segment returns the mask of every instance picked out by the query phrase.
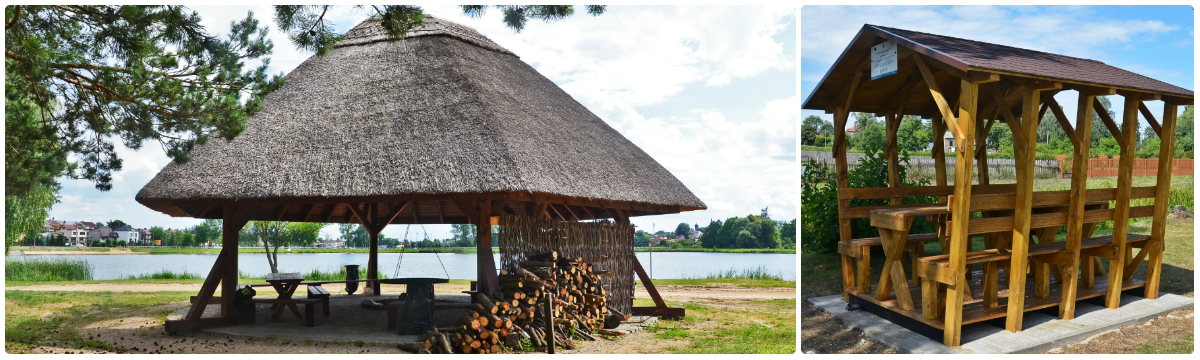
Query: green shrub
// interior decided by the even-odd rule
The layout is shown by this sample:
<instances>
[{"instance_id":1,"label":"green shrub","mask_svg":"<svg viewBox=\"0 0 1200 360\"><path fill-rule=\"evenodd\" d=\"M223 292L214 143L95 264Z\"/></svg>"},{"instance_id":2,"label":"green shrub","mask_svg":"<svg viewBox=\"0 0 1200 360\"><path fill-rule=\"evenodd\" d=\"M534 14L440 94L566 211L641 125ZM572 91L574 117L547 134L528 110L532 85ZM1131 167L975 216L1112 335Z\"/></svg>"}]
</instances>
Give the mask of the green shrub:
<instances>
[{"instance_id":1,"label":"green shrub","mask_svg":"<svg viewBox=\"0 0 1200 360\"><path fill-rule=\"evenodd\" d=\"M765 280L776 280L780 281L784 280L782 276L778 274L768 272L766 266L760 266L756 268L748 268L740 269L732 268L722 272L711 273L703 277L685 277L685 279L742 279Z\"/></svg>"},{"instance_id":2,"label":"green shrub","mask_svg":"<svg viewBox=\"0 0 1200 360\"><path fill-rule=\"evenodd\" d=\"M181 273L175 273L166 269L162 269L154 273L148 273L137 275L129 275L124 279L133 280L181 280L204 279L202 276L185 272Z\"/></svg>"}]
</instances>

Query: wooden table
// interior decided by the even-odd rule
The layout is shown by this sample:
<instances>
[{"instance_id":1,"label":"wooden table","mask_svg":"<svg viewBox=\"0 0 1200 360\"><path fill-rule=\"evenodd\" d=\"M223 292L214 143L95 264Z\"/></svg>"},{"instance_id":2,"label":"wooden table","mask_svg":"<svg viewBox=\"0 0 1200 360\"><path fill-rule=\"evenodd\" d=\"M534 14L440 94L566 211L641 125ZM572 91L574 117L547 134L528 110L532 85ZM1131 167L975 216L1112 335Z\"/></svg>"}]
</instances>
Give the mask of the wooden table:
<instances>
[{"instance_id":1,"label":"wooden table","mask_svg":"<svg viewBox=\"0 0 1200 360\"><path fill-rule=\"evenodd\" d=\"M275 289L278 294L277 300L286 300L291 299L293 294L304 280L300 273L272 273L267 275L266 281ZM285 304L274 304L271 308L275 310L272 314L272 319L277 318L285 306L290 309L296 317L303 317L296 304L290 303Z\"/></svg>"},{"instance_id":2,"label":"wooden table","mask_svg":"<svg viewBox=\"0 0 1200 360\"><path fill-rule=\"evenodd\" d=\"M947 204L927 204L908 207L871 210L870 224L878 229L886 258L875 296L877 300L887 300L894 284L897 300L902 310L913 310L913 303L908 286L908 281L901 263L912 222L917 216L929 216L940 220L938 226L944 228L946 220L951 211ZM1058 226L1030 230L1037 235L1039 243L1052 241L1057 232ZM1034 206L1032 210L1034 214L1066 211L1068 204L1056 205ZM1086 208L1107 206L1107 201L1086 202ZM923 256L923 246L916 243L914 255ZM995 213L1012 212L1012 210L991 210L984 213ZM945 231L939 231L940 238L946 236ZM916 265L914 260L914 274Z\"/></svg>"}]
</instances>

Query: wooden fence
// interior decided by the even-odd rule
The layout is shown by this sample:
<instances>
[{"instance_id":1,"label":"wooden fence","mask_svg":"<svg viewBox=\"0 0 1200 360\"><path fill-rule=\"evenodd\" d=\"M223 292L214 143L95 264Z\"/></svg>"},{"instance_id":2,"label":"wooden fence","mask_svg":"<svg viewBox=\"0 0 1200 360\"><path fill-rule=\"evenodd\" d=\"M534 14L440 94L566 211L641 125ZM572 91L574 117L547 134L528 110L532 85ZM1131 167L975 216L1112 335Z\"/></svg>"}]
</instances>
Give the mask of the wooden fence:
<instances>
[{"instance_id":1,"label":"wooden fence","mask_svg":"<svg viewBox=\"0 0 1200 360\"><path fill-rule=\"evenodd\" d=\"M910 156L907 166L909 178L924 177L932 179L936 171L934 158L927 156ZM1015 159L998 159L988 158L988 173L990 179L1015 179ZM1055 178L1060 176L1060 165L1058 160L1036 160L1035 165L1035 178ZM822 152L802 151L801 158L801 165L811 161L833 165L834 161L831 152ZM847 153L848 168L857 166L865 155L861 153ZM955 170L956 158L947 156L946 161L947 179L953 179Z\"/></svg>"},{"instance_id":2,"label":"wooden fence","mask_svg":"<svg viewBox=\"0 0 1200 360\"><path fill-rule=\"evenodd\" d=\"M1119 157L1115 156L1111 159L1105 158L1097 158L1089 159L1087 174L1089 178L1096 177L1114 177L1118 175L1119 165L1120 161ZM1133 176L1156 176L1158 171L1159 162L1159 158L1152 158L1142 159L1138 158L1133 160ZM1172 159L1172 176L1178 176L1185 175L1190 176L1194 174L1194 159ZM1070 173L1072 168L1071 159L1065 155L1059 155L1060 173L1060 177L1070 177Z\"/></svg>"}]
</instances>

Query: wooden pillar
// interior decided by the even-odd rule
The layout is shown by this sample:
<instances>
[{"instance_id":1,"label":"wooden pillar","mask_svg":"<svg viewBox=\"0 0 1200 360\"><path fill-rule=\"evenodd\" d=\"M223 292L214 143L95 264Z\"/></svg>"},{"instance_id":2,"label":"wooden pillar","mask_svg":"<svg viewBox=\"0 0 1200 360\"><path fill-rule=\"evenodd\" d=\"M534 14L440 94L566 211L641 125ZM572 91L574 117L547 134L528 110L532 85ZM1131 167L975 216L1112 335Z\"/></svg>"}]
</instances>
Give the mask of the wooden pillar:
<instances>
[{"instance_id":1,"label":"wooden pillar","mask_svg":"<svg viewBox=\"0 0 1200 360\"><path fill-rule=\"evenodd\" d=\"M967 245L969 240L968 229L970 214L969 210L972 181L972 160L974 156L975 118L977 110L979 85L962 79L959 101L957 125L961 132L962 137L957 139L955 189L952 207L953 224L950 233L950 267L959 276L954 285L947 286L944 339L944 344L951 347L960 345L961 339L962 313L963 297L969 290L965 278Z\"/></svg>"},{"instance_id":2,"label":"wooden pillar","mask_svg":"<svg viewBox=\"0 0 1200 360\"><path fill-rule=\"evenodd\" d=\"M1038 123L1038 109L1041 91L1022 87L1021 127L1012 131L1020 131L1024 141L1014 138L1014 153L1016 160L1016 192L1014 212L1014 229L1012 233L1012 253L1010 269L1007 273L1009 277L1006 329L1011 332L1022 331L1026 282L1026 270L1028 263L1028 249L1031 239L1030 226L1036 152L1036 139Z\"/></svg>"},{"instance_id":3,"label":"wooden pillar","mask_svg":"<svg viewBox=\"0 0 1200 360\"><path fill-rule=\"evenodd\" d=\"M1062 267L1062 276L1059 280L1062 284L1061 302L1059 308L1059 317L1066 320L1074 319L1075 300L1078 284L1080 249L1084 229L1083 224L1084 207L1086 202L1086 191L1087 169L1090 147L1090 133L1095 95L1089 93L1079 92L1075 130L1079 144L1076 144L1072 166L1071 196L1068 211L1068 219L1065 251L1070 258L1071 265Z\"/></svg>"},{"instance_id":4,"label":"wooden pillar","mask_svg":"<svg viewBox=\"0 0 1200 360\"><path fill-rule=\"evenodd\" d=\"M840 106L836 107L834 113L834 142L831 150L834 156L838 191L849 188L845 127L849 114L849 109L863 75L860 71L855 76L851 83L845 102ZM870 293L869 274L870 265L869 251L864 251L857 265L857 289L855 289L856 283L856 273L855 258L842 254L841 259L844 301L849 302L852 289L864 294ZM843 243L848 246L852 238L852 232L850 220L841 216L849 207L849 200L838 197L839 220L839 242Z\"/></svg>"},{"instance_id":5,"label":"wooden pillar","mask_svg":"<svg viewBox=\"0 0 1200 360\"><path fill-rule=\"evenodd\" d=\"M1119 161L1116 205L1113 226L1112 243L1115 250L1114 258L1110 259L1107 293L1105 300L1106 307L1113 309L1120 308L1120 296L1124 274L1124 266L1128 260L1126 239L1127 239L1131 189L1132 185L1132 169L1135 156L1133 146L1136 142L1136 130L1138 119L1138 109L1141 99L1131 94L1126 94L1124 104L1121 135L1125 140Z\"/></svg>"},{"instance_id":6,"label":"wooden pillar","mask_svg":"<svg viewBox=\"0 0 1200 360\"><path fill-rule=\"evenodd\" d=\"M490 219L492 211L492 206L490 200L479 201L478 210L478 216L476 220L477 234L477 248L478 290L482 293L492 297L495 291L499 290L499 282L492 250L492 242L491 223Z\"/></svg>"},{"instance_id":7,"label":"wooden pillar","mask_svg":"<svg viewBox=\"0 0 1200 360\"><path fill-rule=\"evenodd\" d=\"M1162 259L1165 246L1165 228L1166 216L1169 211L1168 199L1174 151L1177 105L1169 103L1164 103L1164 112L1162 118L1160 137L1160 149L1155 196L1155 203L1150 242L1142 251L1149 251L1144 294L1145 298L1154 299L1158 298L1158 291L1160 284Z\"/></svg>"},{"instance_id":8,"label":"wooden pillar","mask_svg":"<svg viewBox=\"0 0 1200 360\"><path fill-rule=\"evenodd\" d=\"M900 121L900 117L889 112L885 117L886 140L885 155L888 162L888 184L889 188L899 188L901 181L899 177L898 142L897 134ZM902 203L900 197L892 197L890 200L892 205L898 205Z\"/></svg>"},{"instance_id":9,"label":"wooden pillar","mask_svg":"<svg viewBox=\"0 0 1200 360\"><path fill-rule=\"evenodd\" d=\"M376 211L376 204L368 204L367 208L360 218L360 220L369 234L369 254L367 276L367 280L378 280L378 235L382 229L365 225L373 222ZM380 294L381 286L377 281L369 282L373 295L377 296ZM355 204L350 204L350 206L355 207Z\"/></svg>"}]
</instances>

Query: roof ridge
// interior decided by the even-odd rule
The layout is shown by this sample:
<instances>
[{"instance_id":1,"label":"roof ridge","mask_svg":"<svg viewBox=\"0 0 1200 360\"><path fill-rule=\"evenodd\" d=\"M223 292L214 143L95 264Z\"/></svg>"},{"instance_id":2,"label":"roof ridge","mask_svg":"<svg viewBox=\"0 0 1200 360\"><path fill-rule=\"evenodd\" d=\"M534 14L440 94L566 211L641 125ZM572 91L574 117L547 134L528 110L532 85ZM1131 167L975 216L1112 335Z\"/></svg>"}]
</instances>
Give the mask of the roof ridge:
<instances>
[{"instance_id":1,"label":"roof ridge","mask_svg":"<svg viewBox=\"0 0 1200 360\"><path fill-rule=\"evenodd\" d=\"M963 38L945 35L936 34L918 31L881 26L877 25L867 24L866 25L878 28L885 31L892 30L897 30L915 33L935 36L971 42L988 44L990 45L1044 54L1080 60L1088 61L1108 65L1101 61L1092 59L1071 56L1048 52L1013 46ZM929 46L912 39L907 39L924 46Z\"/></svg>"},{"instance_id":2,"label":"roof ridge","mask_svg":"<svg viewBox=\"0 0 1200 360\"><path fill-rule=\"evenodd\" d=\"M409 31L405 38L425 36L448 36L485 49L516 56L515 54L491 40L473 28L435 16L426 14L424 25ZM353 46L391 40L391 38L380 25L378 19L369 18L356 25L345 33L342 40L335 47Z\"/></svg>"}]
</instances>

